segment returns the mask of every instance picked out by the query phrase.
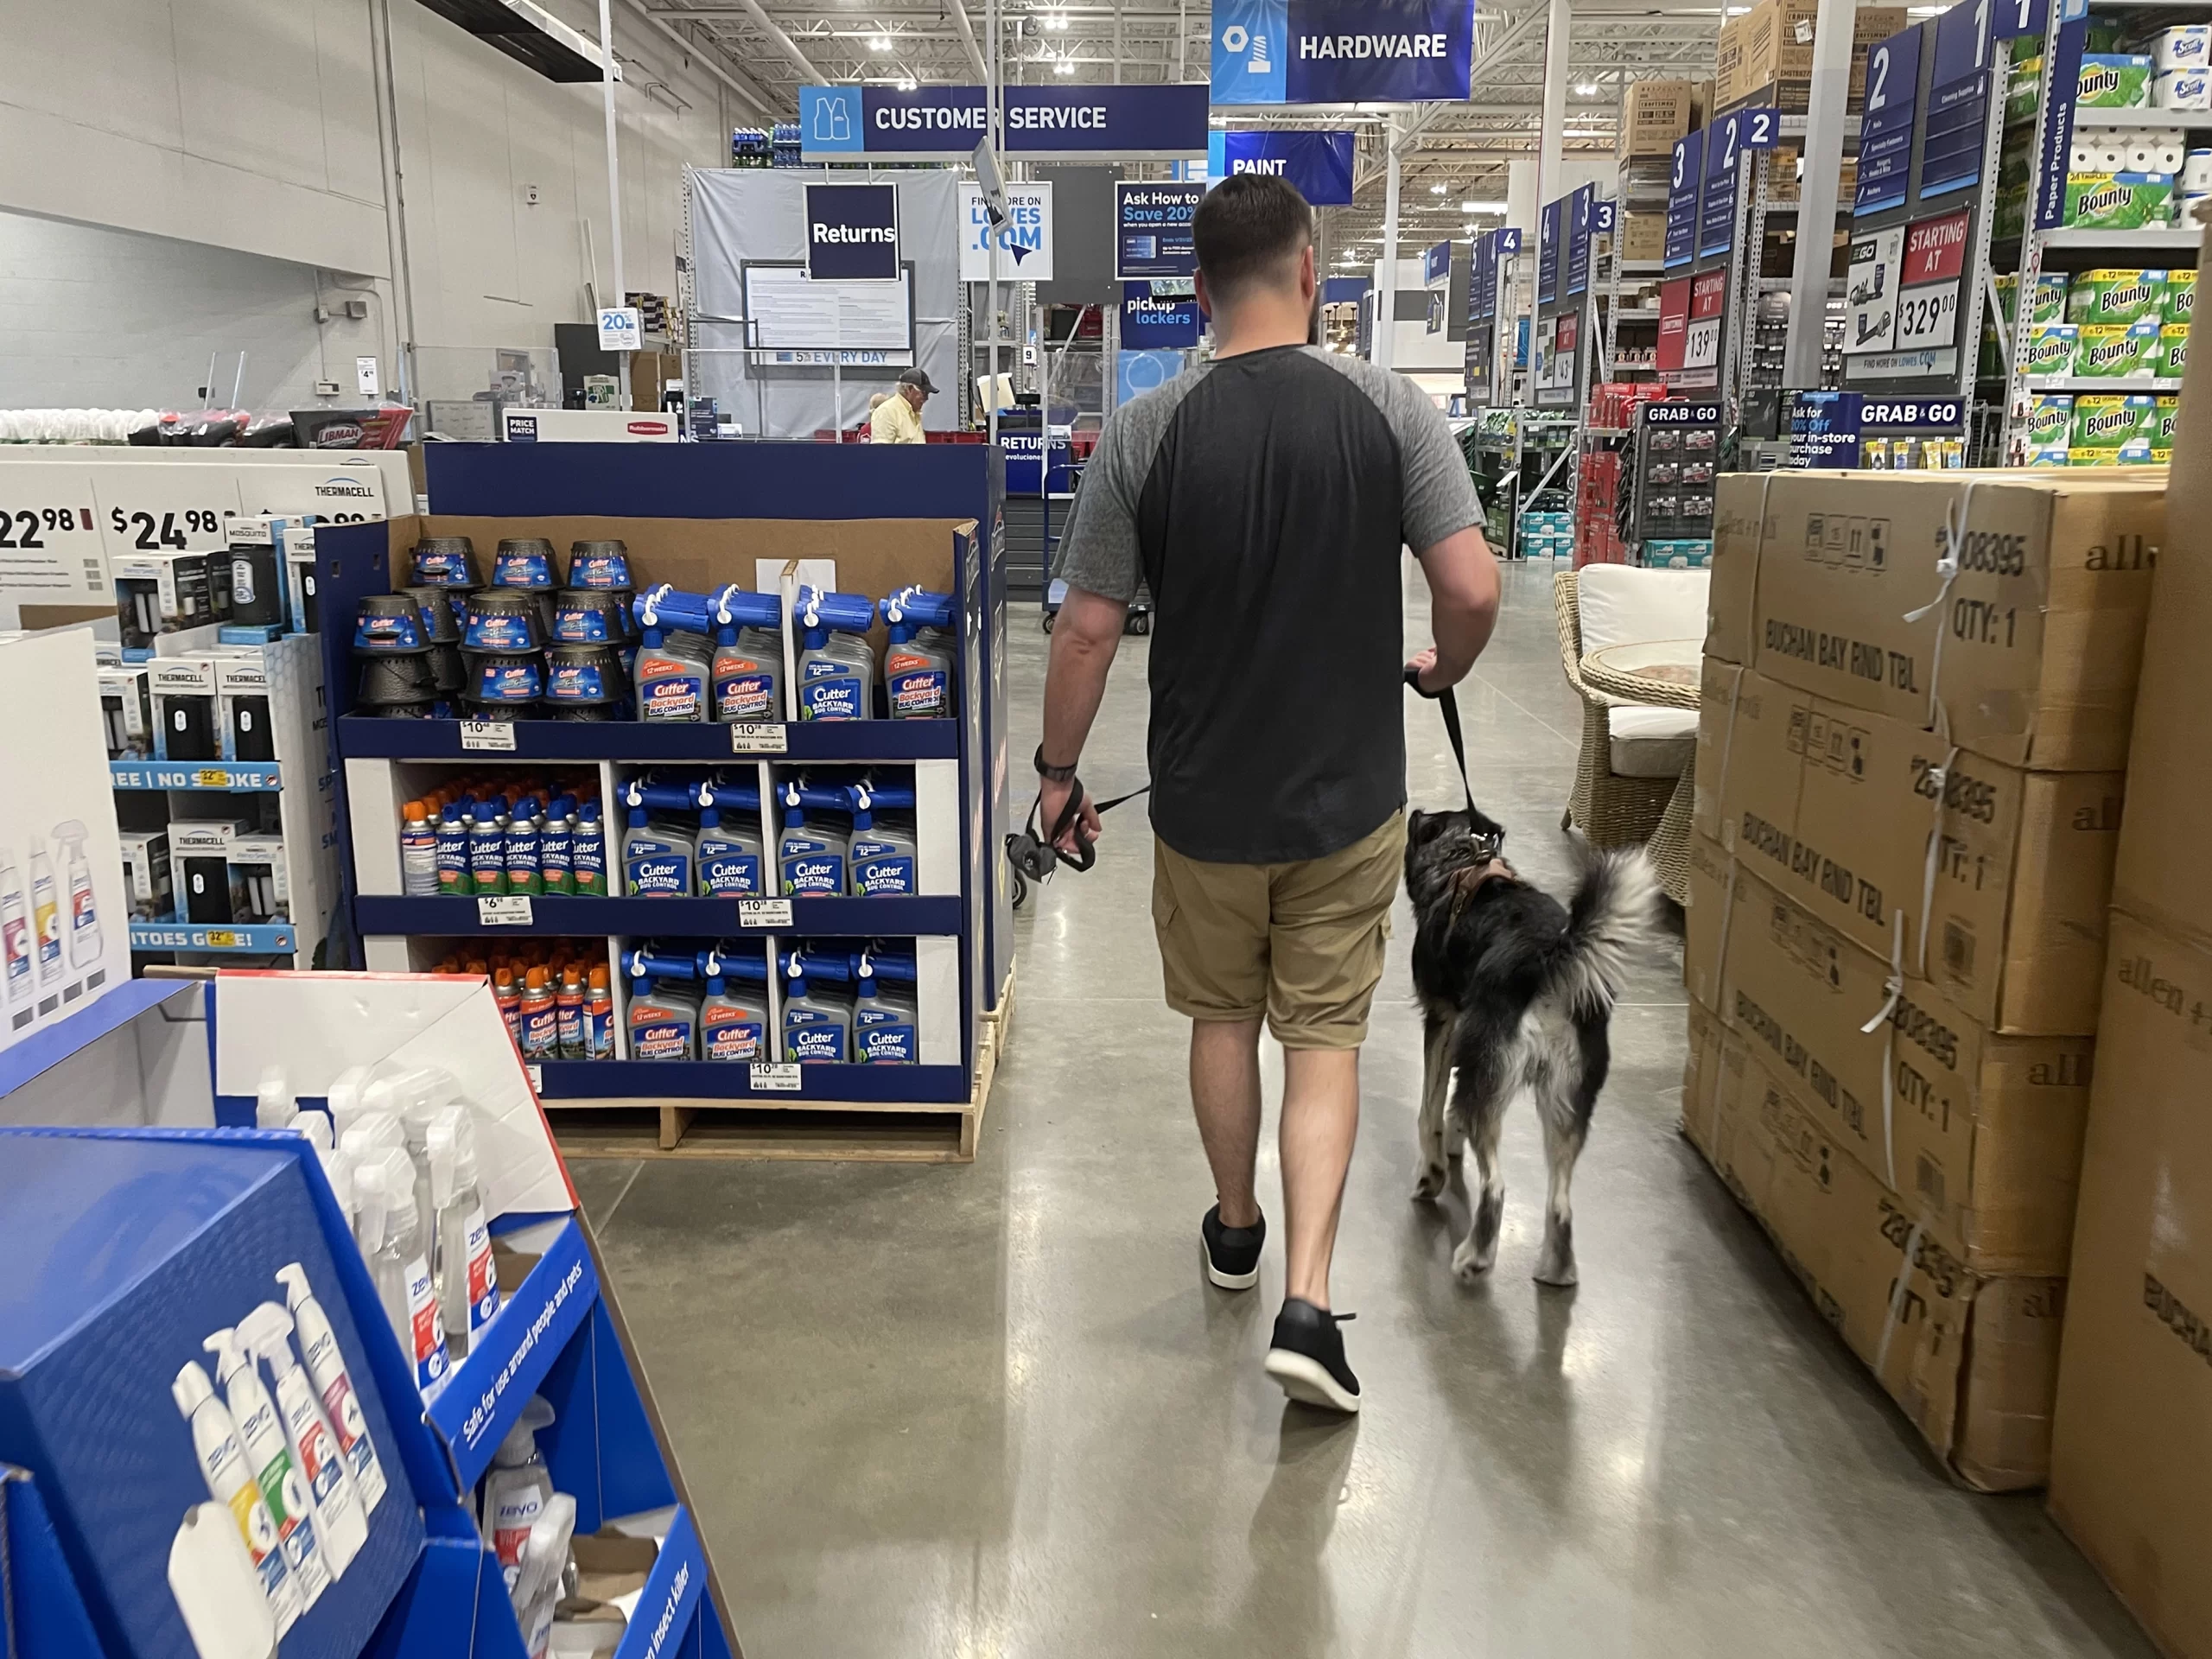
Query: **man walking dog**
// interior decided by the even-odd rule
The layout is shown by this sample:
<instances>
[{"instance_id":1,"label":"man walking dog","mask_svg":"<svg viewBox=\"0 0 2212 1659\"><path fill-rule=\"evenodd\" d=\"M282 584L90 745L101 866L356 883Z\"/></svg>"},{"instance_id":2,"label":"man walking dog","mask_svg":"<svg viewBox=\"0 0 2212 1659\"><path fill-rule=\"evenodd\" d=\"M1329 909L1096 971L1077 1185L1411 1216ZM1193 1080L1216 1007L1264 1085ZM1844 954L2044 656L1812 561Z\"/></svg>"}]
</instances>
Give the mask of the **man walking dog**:
<instances>
[{"instance_id":1,"label":"man walking dog","mask_svg":"<svg viewBox=\"0 0 2212 1659\"><path fill-rule=\"evenodd\" d=\"M1464 678L1492 631L1499 587L1469 472L1441 415L1417 387L1395 373L1311 346L1318 286L1309 206L1283 179L1238 175L1210 192L1194 218L1198 298L1212 321L1214 359L1115 411L1089 463L1058 558L1068 590L1053 632L1039 769L1041 823L1068 849L1100 830L1087 798L1068 813L1078 760L1141 575L1156 607L1149 667L1154 918L1169 1006L1192 1020L1189 1072L1192 1102L1218 1198L1200 1224L1209 1279L1232 1291L1255 1285L1267 1229L1253 1189L1261 1111L1257 1044L1262 1016L1286 1052L1279 1149L1288 1233L1287 1291L1265 1365L1291 1397L1351 1413L1361 1401L1330 1304L1328 1271L1358 1115L1358 1064L1405 847L1401 544L1421 558L1431 594L1435 645L1409 664L1432 696Z\"/></svg>"}]
</instances>

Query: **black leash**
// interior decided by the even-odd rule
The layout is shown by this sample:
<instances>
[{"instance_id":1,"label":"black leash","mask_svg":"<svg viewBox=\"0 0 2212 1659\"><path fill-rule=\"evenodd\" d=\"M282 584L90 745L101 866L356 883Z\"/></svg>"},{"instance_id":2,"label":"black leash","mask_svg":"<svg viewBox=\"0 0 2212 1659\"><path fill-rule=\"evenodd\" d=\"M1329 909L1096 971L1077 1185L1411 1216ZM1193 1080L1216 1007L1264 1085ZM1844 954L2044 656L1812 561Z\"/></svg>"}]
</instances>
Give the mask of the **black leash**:
<instances>
[{"instance_id":1,"label":"black leash","mask_svg":"<svg viewBox=\"0 0 2212 1659\"><path fill-rule=\"evenodd\" d=\"M1448 686L1437 692L1428 692L1420 685L1418 670L1408 664L1404 672L1404 681L1408 687L1423 698L1440 702L1443 720L1461 779L1468 810L1471 813L1476 811L1468 777L1462 729L1453 688Z\"/></svg>"}]
</instances>

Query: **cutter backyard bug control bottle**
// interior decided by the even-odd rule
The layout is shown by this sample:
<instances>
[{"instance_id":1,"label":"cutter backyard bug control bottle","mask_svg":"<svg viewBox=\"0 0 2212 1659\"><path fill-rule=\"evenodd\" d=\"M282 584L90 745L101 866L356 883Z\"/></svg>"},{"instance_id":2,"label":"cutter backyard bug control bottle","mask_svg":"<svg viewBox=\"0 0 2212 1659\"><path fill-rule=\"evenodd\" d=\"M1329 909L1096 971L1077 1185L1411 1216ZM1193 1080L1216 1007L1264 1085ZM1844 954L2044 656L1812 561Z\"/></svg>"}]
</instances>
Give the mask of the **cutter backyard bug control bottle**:
<instances>
[{"instance_id":1,"label":"cutter backyard bug control bottle","mask_svg":"<svg viewBox=\"0 0 2212 1659\"><path fill-rule=\"evenodd\" d=\"M782 787L784 825L779 845L778 861L780 892L791 896L844 896L850 832L827 815L843 812L850 800L844 790L802 784L791 779Z\"/></svg>"},{"instance_id":2,"label":"cutter backyard bug control bottle","mask_svg":"<svg viewBox=\"0 0 2212 1659\"><path fill-rule=\"evenodd\" d=\"M639 721L657 722L693 722L706 720L711 696L712 651L704 635L709 621L705 599L664 587L640 596L633 602L634 613L644 635L632 670Z\"/></svg>"},{"instance_id":3,"label":"cutter backyard bug control bottle","mask_svg":"<svg viewBox=\"0 0 2212 1659\"><path fill-rule=\"evenodd\" d=\"M810 972L842 976L842 968L825 958L810 962L804 952L793 952L787 962L782 1014L783 1059L795 1062L842 1063L851 1058L853 1009L842 998L814 988L808 979Z\"/></svg>"},{"instance_id":4,"label":"cutter backyard bug control bottle","mask_svg":"<svg viewBox=\"0 0 2212 1659\"><path fill-rule=\"evenodd\" d=\"M953 636L949 632L955 612L952 596L910 587L880 601L879 609L887 626L887 640L883 668L887 712L891 719L950 717L955 671Z\"/></svg>"},{"instance_id":5,"label":"cutter backyard bug control bottle","mask_svg":"<svg viewBox=\"0 0 2212 1659\"><path fill-rule=\"evenodd\" d=\"M702 1058L708 1060L752 1061L767 1058L768 1014L766 957L723 957L716 951L708 951L700 967L707 986L699 1016Z\"/></svg>"},{"instance_id":6,"label":"cutter backyard bug control bottle","mask_svg":"<svg viewBox=\"0 0 2212 1659\"><path fill-rule=\"evenodd\" d=\"M751 593L733 585L718 591L710 603L716 644L712 665L714 718L725 722L774 722L783 720L781 683L784 669L781 601L777 594Z\"/></svg>"},{"instance_id":7,"label":"cutter backyard bug control bottle","mask_svg":"<svg viewBox=\"0 0 2212 1659\"><path fill-rule=\"evenodd\" d=\"M913 963L874 957L863 950L855 966L856 998L853 1019L854 1058L863 1064L913 1064L918 1059L918 1012L912 983Z\"/></svg>"},{"instance_id":8,"label":"cutter backyard bug control bottle","mask_svg":"<svg viewBox=\"0 0 2212 1659\"><path fill-rule=\"evenodd\" d=\"M329 1320L313 1293L302 1265L295 1262L277 1269L275 1277L284 1286L288 1307L295 1320L306 1366L340 1448L348 1459L365 1513L373 1514L388 1485Z\"/></svg>"},{"instance_id":9,"label":"cutter backyard bug control bottle","mask_svg":"<svg viewBox=\"0 0 2212 1659\"><path fill-rule=\"evenodd\" d=\"M917 876L918 841L910 817L915 797L912 788L874 789L865 782L852 786L853 824L848 855L849 891L853 896L912 896L918 893ZM904 816L877 817L886 809L904 809Z\"/></svg>"},{"instance_id":10,"label":"cutter backyard bug control bottle","mask_svg":"<svg viewBox=\"0 0 2212 1659\"><path fill-rule=\"evenodd\" d=\"M666 785L647 785L633 780L624 790L623 800L629 818L623 845L624 892L629 897L690 897L692 893L696 845L696 834L664 817L649 819L648 810L674 811L688 810L694 804L695 794L689 787Z\"/></svg>"},{"instance_id":11,"label":"cutter backyard bug control bottle","mask_svg":"<svg viewBox=\"0 0 2212 1659\"><path fill-rule=\"evenodd\" d=\"M866 634L874 618L874 606L865 596L821 592L802 586L795 620L803 626L803 643L797 670L798 715L801 720L847 721L871 718L874 713L874 658Z\"/></svg>"},{"instance_id":12,"label":"cutter backyard bug control bottle","mask_svg":"<svg viewBox=\"0 0 2212 1659\"><path fill-rule=\"evenodd\" d=\"M700 826L696 851L698 893L706 897L757 897L764 894L764 844L759 828L760 798L757 787L708 784L699 785ZM732 810L751 816L725 823L723 813Z\"/></svg>"},{"instance_id":13,"label":"cutter backyard bug control bottle","mask_svg":"<svg viewBox=\"0 0 2212 1659\"><path fill-rule=\"evenodd\" d=\"M699 1007L696 997L677 982L689 979L696 969L689 959L663 957L641 950L632 953L627 965L632 982L628 1016L631 1058L640 1060L690 1060L697 1058L696 1036Z\"/></svg>"}]
</instances>

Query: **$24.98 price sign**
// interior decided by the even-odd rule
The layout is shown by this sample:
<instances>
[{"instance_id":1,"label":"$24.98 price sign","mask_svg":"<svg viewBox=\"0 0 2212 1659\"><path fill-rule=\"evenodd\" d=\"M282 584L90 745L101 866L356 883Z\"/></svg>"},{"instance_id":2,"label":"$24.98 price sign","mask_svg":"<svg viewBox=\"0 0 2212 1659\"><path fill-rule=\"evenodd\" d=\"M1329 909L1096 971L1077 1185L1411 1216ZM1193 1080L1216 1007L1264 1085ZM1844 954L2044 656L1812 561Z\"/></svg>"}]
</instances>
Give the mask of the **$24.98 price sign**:
<instances>
[{"instance_id":1,"label":"$24.98 price sign","mask_svg":"<svg viewBox=\"0 0 2212 1659\"><path fill-rule=\"evenodd\" d=\"M229 520L240 512L237 482L217 468L213 477L179 476L173 484L149 486L141 472L132 482L123 475L127 469L115 469L118 475L113 483L96 474L93 483L107 554L111 558L136 552L212 550L227 545ZM202 469L177 467L178 474L195 474Z\"/></svg>"}]
</instances>

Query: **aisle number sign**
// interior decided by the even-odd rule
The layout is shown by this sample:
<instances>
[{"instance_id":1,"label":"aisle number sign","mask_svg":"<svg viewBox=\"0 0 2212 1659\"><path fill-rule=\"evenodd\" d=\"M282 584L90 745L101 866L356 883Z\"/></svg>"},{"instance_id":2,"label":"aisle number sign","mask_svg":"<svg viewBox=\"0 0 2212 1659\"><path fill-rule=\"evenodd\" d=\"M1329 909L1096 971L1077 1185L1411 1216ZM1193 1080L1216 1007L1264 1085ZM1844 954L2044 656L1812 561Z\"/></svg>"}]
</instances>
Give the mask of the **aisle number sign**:
<instances>
[{"instance_id":1,"label":"aisle number sign","mask_svg":"<svg viewBox=\"0 0 2212 1659\"><path fill-rule=\"evenodd\" d=\"M597 315L597 331L601 350L613 352L637 352L643 350L643 334L640 308L629 307L600 308Z\"/></svg>"},{"instance_id":2,"label":"aisle number sign","mask_svg":"<svg viewBox=\"0 0 2212 1659\"><path fill-rule=\"evenodd\" d=\"M1991 52L1990 13L1993 0L1962 0L1934 21L1932 83L1927 102L1919 191L1921 200L1979 183L1985 145Z\"/></svg>"},{"instance_id":3,"label":"aisle number sign","mask_svg":"<svg viewBox=\"0 0 2212 1659\"><path fill-rule=\"evenodd\" d=\"M1775 149L1780 137L1780 113L1770 107L1735 111L1715 119L1707 130L1705 181L1696 247L1700 259L1728 255L1733 246L1743 156L1753 150Z\"/></svg>"},{"instance_id":4,"label":"aisle number sign","mask_svg":"<svg viewBox=\"0 0 2212 1659\"><path fill-rule=\"evenodd\" d=\"M1706 129L1695 129L1675 144L1668 201L1662 266L1670 271L1688 267L1694 262Z\"/></svg>"}]
</instances>

